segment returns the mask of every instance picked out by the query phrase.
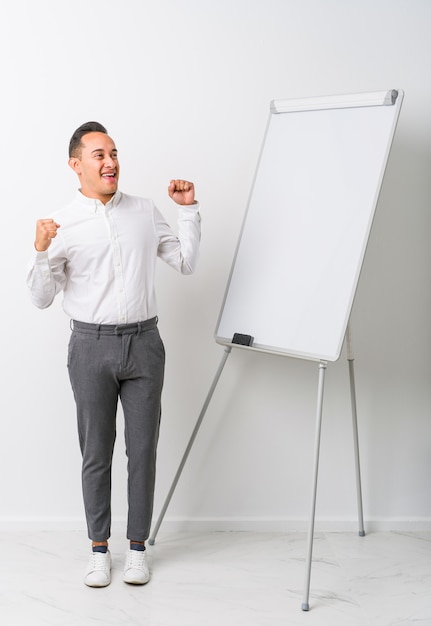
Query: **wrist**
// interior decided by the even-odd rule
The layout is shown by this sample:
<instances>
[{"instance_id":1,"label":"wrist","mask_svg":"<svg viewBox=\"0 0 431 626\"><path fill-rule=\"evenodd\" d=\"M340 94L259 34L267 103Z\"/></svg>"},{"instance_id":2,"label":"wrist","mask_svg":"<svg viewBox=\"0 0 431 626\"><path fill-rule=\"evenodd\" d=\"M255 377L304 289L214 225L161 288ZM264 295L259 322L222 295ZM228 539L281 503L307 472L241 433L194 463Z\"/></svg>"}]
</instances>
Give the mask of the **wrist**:
<instances>
[{"instance_id":1,"label":"wrist","mask_svg":"<svg viewBox=\"0 0 431 626\"><path fill-rule=\"evenodd\" d=\"M35 241L34 246L35 250L38 252L44 252L46 251L48 247L38 246L38 245Z\"/></svg>"}]
</instances>

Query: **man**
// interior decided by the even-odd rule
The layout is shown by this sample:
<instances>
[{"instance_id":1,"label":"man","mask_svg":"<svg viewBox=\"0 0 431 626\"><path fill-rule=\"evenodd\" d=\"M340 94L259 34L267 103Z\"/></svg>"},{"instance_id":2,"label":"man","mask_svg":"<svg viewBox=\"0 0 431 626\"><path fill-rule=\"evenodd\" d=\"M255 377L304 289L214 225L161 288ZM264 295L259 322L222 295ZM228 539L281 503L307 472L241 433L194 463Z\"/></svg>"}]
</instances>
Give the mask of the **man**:
<instances>
[{"instance_id":1,"label":"man","mask_svg":"<svg viewBox=\"0 0 431 626\"><path fill-rule=\"evenodd\" d=\"M79 440L82 456L82 477L83 497L89 538L92 542L91 557L83 579L88 586L101 587L109 584L111 561L108 544L111 528L111 464L116 434L116 413L119 398L124 412L126 450L128 461L128 510L127 535L129 541L123 579L130 584L145 584L150 578L144 543L149 536L153 505L156 452L159 431L161 396L164 372L164 348L157 327L157 315L154 285L157 256L183 274L190 274L195 270L200 240L200 216L193 183L183 180L172 180L168 187L169 196L179 205L178 232L176 236L151 200L124 194L118 188L120 169L116 145L99 122L88 122L77 129L70 140L68 164L79 178L80 187L71 203L48 218L38 220L36 226L35 249L27 279L33 303L40 309L50 306L59 292L63 291L63 309L70 318L72 331L68 351L68 370L76 404Z\"/></svg>"}]
</instances>

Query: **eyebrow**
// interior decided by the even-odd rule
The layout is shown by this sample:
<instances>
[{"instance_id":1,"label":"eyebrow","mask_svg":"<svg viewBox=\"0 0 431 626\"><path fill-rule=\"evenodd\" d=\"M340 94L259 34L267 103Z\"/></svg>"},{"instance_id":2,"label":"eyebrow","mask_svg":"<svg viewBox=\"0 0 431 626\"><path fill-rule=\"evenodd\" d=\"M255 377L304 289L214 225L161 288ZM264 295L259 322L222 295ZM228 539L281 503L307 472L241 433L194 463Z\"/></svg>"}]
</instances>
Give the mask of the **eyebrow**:
<instances>
[{"instance_id":1,"label":"eyebrow","mask_svg":"<svg viewBox=\"0 0 431 626\"><path fill-rule=\"evenodd\" d=\"M90 152L90 154L94 154L98 152L104 152L106 151L102 148L96 148ZM118 155L118 151L117 148L113 148L115 149L111 150L112 154Z\"/></svg>"},{"instance_id":2,"label":"eyebrow","mask_svg":"<svg viewBox=\"0 0 431 626\"><path fill-rule=\"evenodd\" d=\"M97 152L104 152L104 149L102 148L98 148L91 151L91 154ZM115 148L113 149L112 150L113 153L118 153L118 149Z\"/></svg>"}]
</instances>

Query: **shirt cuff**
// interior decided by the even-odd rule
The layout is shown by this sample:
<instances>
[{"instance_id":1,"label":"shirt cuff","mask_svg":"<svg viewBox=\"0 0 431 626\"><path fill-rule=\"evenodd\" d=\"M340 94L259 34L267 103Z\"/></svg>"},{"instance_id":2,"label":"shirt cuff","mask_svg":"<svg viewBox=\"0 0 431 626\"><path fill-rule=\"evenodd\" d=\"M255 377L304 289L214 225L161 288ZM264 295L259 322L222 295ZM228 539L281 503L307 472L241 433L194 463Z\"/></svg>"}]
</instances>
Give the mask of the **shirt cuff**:
<instances>
[{"instance_id":1,"label":"shirt cuff","mask_svg":"<svg viewBox=\"0 0 431 626\"><path fill-rule=\"evenodd\" d=\"M178 205L178 210L179 212L181 217L186 217L190 218L196 216L198 217L199 223L201 219L200 214L200 202L196 201L191 205Z\"/></svg>"}]
</instances>

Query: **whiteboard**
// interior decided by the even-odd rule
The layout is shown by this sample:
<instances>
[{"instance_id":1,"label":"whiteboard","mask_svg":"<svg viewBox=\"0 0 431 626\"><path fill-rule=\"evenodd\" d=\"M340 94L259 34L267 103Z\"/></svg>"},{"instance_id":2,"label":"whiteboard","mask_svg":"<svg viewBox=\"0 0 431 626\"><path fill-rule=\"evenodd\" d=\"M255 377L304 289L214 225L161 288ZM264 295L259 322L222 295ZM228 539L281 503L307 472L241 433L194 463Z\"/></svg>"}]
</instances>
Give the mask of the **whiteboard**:
<instances>
[{"instance_id":1,"label":"whiteboard","mask_svg":"<svg viewBox=\"0 0 431 626\"><path fill-rule=\"evenodd\" d=\"M255 339L251 348L314 360L335 361L340 355L381 186L404 94L399 90L271 102L269 119L249 200L214 337L218 343L232 346L234 333L250 335Z\"/></svg>"}]
</instances>

